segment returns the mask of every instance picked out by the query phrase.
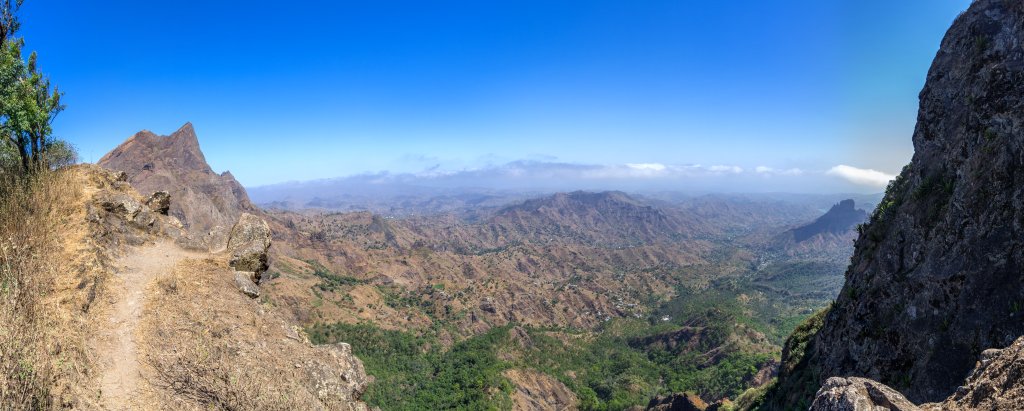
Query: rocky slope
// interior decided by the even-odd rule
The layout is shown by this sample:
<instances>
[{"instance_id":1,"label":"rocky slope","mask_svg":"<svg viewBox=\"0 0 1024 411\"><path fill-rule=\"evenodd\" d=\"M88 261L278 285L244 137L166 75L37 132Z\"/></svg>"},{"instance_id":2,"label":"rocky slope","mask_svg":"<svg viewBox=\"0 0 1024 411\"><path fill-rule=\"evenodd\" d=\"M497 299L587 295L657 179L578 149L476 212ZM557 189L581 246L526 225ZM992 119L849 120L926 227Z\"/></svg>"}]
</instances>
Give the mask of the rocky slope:
<instances>
[{"instance_id":1,"label":"rocky slope","mask_svg":"<svg viewBox=\"0 0 1024 411\"><path fill-rule=\"evenodd\" d=\"M231 227L243 211L252 212L256 210L244 189L229 172L218 174L211 169L200 149L198 139L191 123L187 123L169 136L160 136L148 131L140 131L100 159L98 165L110 169L127 173L129 182L141 192L168 191L174 200L170 205L170 215L179 219L189 232L205 234L217 227Z\"/></svg>"},{"instance_id":2,"label":"rocky slope","mask_svg":"<svg viewBox=\"0 0 1024 411\"><path fill-rule=\"evenodd\" d=\"M813 375L823 381L832 376L858 376L880 381L905 394L911 402L941 401L956 391L970 372L983 349L1008 346L1024 332L1024 277L1020 276L1024 256L1024 134L1024 2L996 0L978 0L956 20L942 42L920 96L920 109L913 139L915 153L911 164L891 183L886 195L858 239L843 290L813 341L805 359L790 377ZM787 386L785 375L779 386Z\"/></svg>"},{"instance_id":3,"label":"rocky slope","mask_svg":"<svg viewBox=\"0 0 1024 411\"><path fill-rule=\"evenodd\" d=\"M104 257L102 286L97 286L98 279L92 280L90 296L81 310L95 312L90 352L98 385L79 408L120 409L316 409L367 410L358 399L370 380L347 344L313 346L277 310L238 291L236 270L253 271L245 275L257 275L264 267L270 232L265 223L245 214L231 234L232 249L223 253L184 252L170 240L182 227L175 217L163 215L165 195L150 196L147 202L127 182L124 174L85 164L74 169L85 194L79 205L85 218L69 218L68 230L78 229L89 234L80 246L96 249L90 253ZM89 286L88 278L82 278L79 289Z\"/></svg>"},{"instance_id":4,"label":"rocky slope","mask_svg":"<svg viewBox=\"0 0 1024 411\"><path fill-rule=\"evenodd\" d=\"M830 377L818 392L810 411L852 410L875 410L880 408L899 411L957 411L980 410L1018 410L1024 403L1024 384L1019 380L1024 371L1024 336L1005 349L993 349L985 350L964 383L958 387L955 393L941 402L916 405L909 401L898 391L872 380L856 377Z\"/></svg>"}]
</instances>

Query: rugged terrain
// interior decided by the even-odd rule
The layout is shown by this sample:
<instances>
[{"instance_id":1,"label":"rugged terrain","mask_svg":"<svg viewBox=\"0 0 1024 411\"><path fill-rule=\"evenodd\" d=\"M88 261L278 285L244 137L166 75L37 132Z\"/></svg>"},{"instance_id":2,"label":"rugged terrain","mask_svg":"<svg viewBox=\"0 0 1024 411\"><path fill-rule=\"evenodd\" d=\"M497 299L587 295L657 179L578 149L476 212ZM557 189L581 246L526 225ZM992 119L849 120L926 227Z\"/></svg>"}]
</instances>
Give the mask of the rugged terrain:
<instances>
[{"instance_id":1,"label":"rugged terrain","mask_svg":"<svg viewBox=\"0 0 1024 411\"><path fill-rule=\"evenodd\" d=\"M695 390L709 402L738 394L744 386L761 386L775 373L782 339L799 321L835 297L852 243L852 201L842 202L824 217L819 206L839 200L720 196L650 199L618 192L573 192L548 195L502 205L441 213L413 213L397 218L366 212L249 210L267 220L274 244L268 260L253 261L267 272L239 280L249 294L258 295L264 309L285 315L288 322L304 326L315 343L349 342L379 382L368 386L367 400L387 409L511 406L540 407L622 408L646 403L652 392ZM103 158L106 165L117 163L132 181L165 181L173 217L175 193L185 193L187 205L178 209L184 220L223 224L205 217L225 203L233 208L212 216L248 215L246 195L232 184L207 184L205 178L221 179L206 165L193 132L189 126L165 138L143 131ZM166 233L175 243L203 255L226 248L228 232L221 224L206 232L191 227ZM191 318L202 310L184 308L169 318ZM172 313L176 299L159 292L159 301ZM794 231L817 229L803 241L795 241ZM164 350L186 353L188 348L164 343ZM185 262L192 268L215 272L214 266ZM168 155L157 165L147 158L161 153ZM161 174L204 177L167 180ZM175 328L164 322L162 334L175 335ZM204 284L232 287L226 278ZM472 360L471 372L457 365ZM189 364L187 356L174 361ZM160 324L159 317L143 317Z\"/></svg>"},{"instance_id":2,"label":"rugged terrain","mask_svg":"<svg viewBox=\"0 0 1024 411\"><path fill-rule=\"evenodd\" d=\"M191 123L187 123L169 136L160 136L146 130L138 132L99 160L97 164L103 167L128 173L130 184L141 192L168 191L174 200L170 205L170 215L179 219L187 230L196 233L205 234L218 227L230 228L242 212L253 212L256 208L250 201L245 190L229 172L218 174L211 169L200 149L198 139Z\"/></svg>"},{"instance_id":3,"label":"rugged terrain","mask_svg":"<svg viewBox=\"0 0 1024 411\"><path fill-rule=\"evenodd\" d=\"M368 380L359 361L353 357L347 345L311 346L305 338L272 309L243 294L236 284L235 274L243 265L235 260L240 246L223 253L183 250L172 241L175 231L181 236L182 224L174 217L161 214L167 210L165 193L142 198L127 181L127 175L84 164L68 171L83 188L82 200L73 207L81 209L82 219L68 219L69 230L79 226L98 254L104 256L106 275L94 279L90 299L86 308L96 319L88 336L93 382L85 381L85 386L95 386L95 396L80 397L78 408L125 409L206 409L210 407L280 409L367 409L358 399ZM276 379L283 374L290 376L283 385ZM82 278L81 289L89 284L89 278ZM231 240L240 236L232 229Z\"/></svg>"},{"instance_id":4,"label":"rugged terrain","mask_svg":"<svg viewBox=\"0 0 1024 411\"><path fill-rule=\"evenodd\" d=\"M827 382L823 395L849 384L829 377L864 377L889 386L913 402L942 402L950 409L1010 409L1021 405L1017 378L988 377L988 372L1012 373L1019 369L1019 361L1012 354L981 372L971 372L985 349L1009 346L1024 333L1021 237L1024 230L1024 139L1021 130L1024 114L1024 4L1014 1L978 0L955 21L942 42L921 93L918 121L913 137L915 152L912 161L892 183L868 225L861 230L843 290L818 329L783 360L794 366L781 374L777 390L768 394L769 406L810 402L809 384Z\"/></svg>"}]
</instances>

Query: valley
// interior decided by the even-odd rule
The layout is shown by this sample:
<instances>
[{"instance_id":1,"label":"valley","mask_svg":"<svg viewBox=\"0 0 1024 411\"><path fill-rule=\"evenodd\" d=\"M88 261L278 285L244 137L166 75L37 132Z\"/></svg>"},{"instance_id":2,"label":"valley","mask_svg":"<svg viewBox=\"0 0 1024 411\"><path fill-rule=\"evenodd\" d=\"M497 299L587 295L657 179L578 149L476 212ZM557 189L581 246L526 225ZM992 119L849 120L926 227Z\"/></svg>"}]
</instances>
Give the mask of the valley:
<instances>
[{"instance_id":1,"label":"valley","mask_svg":"<svg viewBox=\"0 0 1024 411\"><path fill-rule=\"evenodd\" d=\"M274 245L270 250L269 267L259 280L259 303L303 327L314 344L348 343L374 379L362 397L369 405L390 409L500 408L536 406L535 400L556 408L619 409L641 406L656 395L686 391L695 393L708 403L736 398L749 388L764 385L777 373L783 340L803 319L825 306L837 295L858 227L868 216L842 195L651 195L579 191L506 198L437 210L429 197L406 204L428 204L399 215L377 214L372 200L363 212L278 208L280 201L258 210L228 175L210 171L190 124L168 137L137 133L100 162L107 167L120 167L131 182L161 181L173 198L169 212L181 220L186 230L174 241L188 250L215 251L221 248L228 228L204 219L212 209L226 218L253 211L268 222ZM144 160L167 146L187 162L156 162ZM878 197L858 196L868 209Z\"/></svg>"},{"instance_id":2,"label":"valley","mask_svg":"<svg viewBox=\"0 0 1024 411\"><path fill-rule=\"evenodd\" d=\"M1007 0L805 3L795 6L702 2L428 5L325 2L314 7L206 4L33 4L0 3L0 410L223 410L950 411L1024 410L1024 2ZM43 50L70 87L54 85L33 48ZM69 102L88 101L66 124L53 123ZM937 49L920 43L949 26Z\"/></svg>"},{"instance_id":3,"label":"valley","mask_svg":"<svg viewBox=\"0 0 1024 411\"><path fill-rule=\"evenodd\" d=\"M621 409L644 404L652 395L682 391L696 391L709 402L737 396L751 385L764 384L775 373L782 341L802 319L829 303L841 287L857 221L796 240L797 233L815 230L813 220L823 213L808 202L712 196L687 199L676 203L634 197L618 192L556 194L489 210L402 218L388 218L367 212L269 211L269 220L282 229L265 294L269 303L287 308L317 342L350 341L370 372L388 382L369 387L366 400L389 409L414 409L501 404L490 395L463 402L457 398L468 379L491 382L471 390L482 395L490 390L514 390L503 376L507 370L536 370L574 392L581 409ZM445 387L417 385L441 374L467 352L485 359L487 366L470 367L481 375L460 375ZM404 351L404 363L394 357Z\"/></svg>"}]
</instances>

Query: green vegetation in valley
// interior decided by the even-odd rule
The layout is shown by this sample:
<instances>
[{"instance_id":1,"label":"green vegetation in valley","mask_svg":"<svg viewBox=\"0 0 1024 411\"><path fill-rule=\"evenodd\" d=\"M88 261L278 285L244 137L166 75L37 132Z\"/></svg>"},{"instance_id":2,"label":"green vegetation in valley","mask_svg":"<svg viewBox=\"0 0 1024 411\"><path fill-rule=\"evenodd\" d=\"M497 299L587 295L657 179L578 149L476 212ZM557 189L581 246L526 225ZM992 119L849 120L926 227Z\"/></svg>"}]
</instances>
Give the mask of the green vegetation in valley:
<instances>
[{"instance_id":1,"label":"green vegetation in valley","mask_svg":"<svg viewBox=\"0 0 1024 411\"><path fill-rule=\"evenodd\" d=\"M338 275L332 272L316 260L306 260L313 270L313 275L317 277L321 280L316 286L320 291L328 292L337 290L342 287L362 284L365 282L353 277Z\"/></svg>"},{"instance_id":2,"label":"green vegetation in valley","mask_svg":"<svg viewBox=\"0 0 1024 411\"><path fill-rule=\"evenodd\" d=\"M455 344L449 349L443 350L434 333L428 332L422 335L382 329L370 324L318 324L307 330L314 343L349 342L369 373L377 378L363 397L368 403L387 410L426 409L507 409L512 405L508 396L513 387L501 374L509 368L531 368L555 377L578 395L581 410L618 410L647 403L652 395L683 391L699 392L710 398L737 396L744 390L750 377L764 364L773 358L774 354L727 350L713 359L705 354L645 344L645 340L680 328L670 324L651 326L648 322L634 319L611 320L595 333L522 327L525 337L512 326L498 327Z\"/></svg>"},{"instance_id":3,"label":"green vegetation in valley","mask_svg":"<svg viewBox=\"0 0 1024 411\"><path fill-rule=\"evenodd\" d=\"M373 325L365 324L354 325L337 323L330 325L315 325L307 330L313 343L349 342L356 355L363 361L368 373L376 378L362 398L370 404L389 410L460 409L484 410L489 409L507 409L511 407L509 396L512 386L500 373L510 366L497 358L496 351L505 341L509 327L500 327L456 344L446 351L441 350L435 337L417 336L406 332L381 329Z\"/></svg>"},{"instance_id":4,"label":"green vegetation in valley","mask_svg":"<svg viewBox=\"0 0 1024 411\"><path fill-rule=\"evenodd\" d=\"M307 329L314 343L348 342L376 380L363 397L368 403L389 410L422 409L508 409L512 386L502 373L513 368L534 369L559 380L577 395L581 410L619 410L647 403L652 396L676 392L697 392L708 401L728 397L749 404L762 400L767 389L747 390L753 377L765 365L778 359L784 341L792 354L804 351L815 324L798 326L816 310L828 304L842 283L842 266L828 261L771 264L743 275L719 278L700 290L679 286L675 297L664 303L648 302L657 307L647 319L615 318L590 331L505 325L447 346L441 342L459 334L452 322L455 317L433 305L431 294L444 291L439 284L419 288L413 293L394 288L379 287L388 306L418 310L433 320L433 327L415 333L382 329L373 324L317 324ZM786 338L796 328L795 337Z\"/></svg>"}]
</instances>

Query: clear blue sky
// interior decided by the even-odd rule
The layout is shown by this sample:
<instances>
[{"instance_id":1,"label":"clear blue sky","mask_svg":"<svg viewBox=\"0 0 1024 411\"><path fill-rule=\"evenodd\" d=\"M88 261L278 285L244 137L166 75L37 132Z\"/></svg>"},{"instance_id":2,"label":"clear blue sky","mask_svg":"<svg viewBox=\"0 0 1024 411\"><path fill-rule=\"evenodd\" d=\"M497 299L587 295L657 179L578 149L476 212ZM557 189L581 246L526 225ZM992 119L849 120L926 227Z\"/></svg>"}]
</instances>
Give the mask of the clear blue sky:
<instances>
[{"instance_id":1,"label":"clear blue sky","mask_svg":"<svg viewBox=\"0 0 1024 411\"><path fill-rule=\"evenodd\" d=\"M608 1L320 2L126 1L80 2L28 0L21 14L28 49L39 51L41 66L66 93L67 110L55 123L58 134L78 146L84 161L94 161L141 128L167 135L188 120L194 124L207 158L216 171L230 170L246 186L368 173L454 172L521 161L583 165L735 166L747 173L768 169L820 174L840 164L894 175L910 158L918 92L944 32L969 0L749 1Z\"/></svg>"}]
</instances>

